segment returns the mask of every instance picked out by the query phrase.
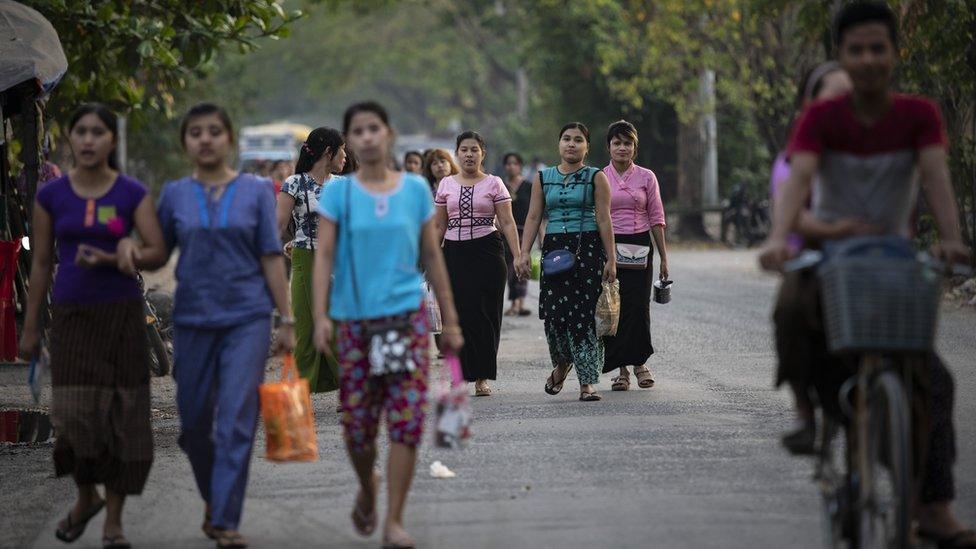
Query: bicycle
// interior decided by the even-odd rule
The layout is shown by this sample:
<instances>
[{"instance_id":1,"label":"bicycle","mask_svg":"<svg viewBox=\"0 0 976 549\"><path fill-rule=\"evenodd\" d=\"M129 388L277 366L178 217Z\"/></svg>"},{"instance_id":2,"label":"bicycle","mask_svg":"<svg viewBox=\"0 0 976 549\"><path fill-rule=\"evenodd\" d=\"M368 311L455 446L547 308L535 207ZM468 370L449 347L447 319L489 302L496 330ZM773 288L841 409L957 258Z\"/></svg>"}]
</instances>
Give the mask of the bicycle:
<instances>
[{"instance_id":1,"label":"bicycle","mask_svg":"<svg viewBox=\"0 0 976 549\"><path fill-rule=\"evenodd\" d=\"M172 366L172 326L162 320L157 310L157 304L161 305L168 299L170 303L172 299L152 290L147 290L142 275L138 273L137 278L143 293L143 302L149 348L149 369L153 376L160 377L166 376L171 370Z\"/></svg>"},{"instance_id":2,"label":"bicycle","mask_svg":"<svg viewBox=\"0 0 976 549\"><path fill-rule=\"evenodd\" d=\"M749 247L756 245L766 238L771 224L768 213L769 209L768 201L762 200L754 200L749 197L743 185L736 185L724 202L722 213L720 236L720 240L731 246L742 245Z\"/></svg>"},{"instance_id":3,"label":"bicycle","mask_svg":"<svg viewBox=\"0 0 976 549\"><path fill-rule=\"evenodd\" d=\"M822 287L822 303L829 351L833 354L855 356L858 362L857 373L842 384L837 395L844 418L835 418L823 412L814 478L823 498L825 547L834 548L864 549L885 547L907 549L910 543L912 478L911 431L912 374L933 348L941 291L943 266L924 254L915 254L907 240L899 237L858 237L829 248L826 253L807 251L785 265L785 272L815 268ZM955 273L966 274L968 267L956 267ZM840 433L840 446L834 444Z\"/></svg>"}]
</instances>

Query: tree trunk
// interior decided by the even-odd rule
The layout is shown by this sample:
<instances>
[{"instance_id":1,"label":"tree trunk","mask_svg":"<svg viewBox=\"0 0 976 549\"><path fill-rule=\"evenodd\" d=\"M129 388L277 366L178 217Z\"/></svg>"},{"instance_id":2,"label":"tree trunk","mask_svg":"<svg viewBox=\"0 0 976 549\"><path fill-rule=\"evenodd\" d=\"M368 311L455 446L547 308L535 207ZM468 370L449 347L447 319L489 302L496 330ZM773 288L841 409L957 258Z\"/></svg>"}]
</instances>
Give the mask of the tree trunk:
<instances>
[{"instance_id":1,"label":"tree trunk","mask_svg":"<svg viewBox=\"0 0 976 549\"><path fill-rule=\"evenodd\" d=\"M704 159L704 153L700 137L698 120L684 121L679 120L677 147L678 165L678 180L677 190L679 207L683 210L691 210L680 215L676 235L684 239L709 239L704 227L703 215L700 209L702 205L702 167Z\"/></svg>"}]
</instances>

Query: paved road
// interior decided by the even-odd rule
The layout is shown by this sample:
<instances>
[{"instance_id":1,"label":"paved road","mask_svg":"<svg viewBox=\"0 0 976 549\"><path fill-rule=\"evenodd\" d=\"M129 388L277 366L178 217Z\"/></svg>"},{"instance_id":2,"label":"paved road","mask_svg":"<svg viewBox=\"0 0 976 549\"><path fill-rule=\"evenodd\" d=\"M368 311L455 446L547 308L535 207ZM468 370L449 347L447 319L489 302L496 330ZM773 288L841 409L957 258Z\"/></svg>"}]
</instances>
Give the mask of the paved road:
<instances>
[{"instance_id":1,"label":"paved road","mask_svg":"<svg viewBox=\"0 0 976 549\"><path fill-rule=\"evenodd\" d=\"M693 547L697 548L818 547L820 536L819 499L810 481L811 463L788 457L777 445L777 436L791 424L787 395L771 390L773 359L768 317L776 280L756 272L752 253L681 250L672 254L672 275L676 280L673 303L651 310L656 354L650 361L658 383L654 389L611 394L608 374L601 383L603 402L578 403L574 375L560 396L550 397L541 390L549 368L540 322L534 319L507 319L500 352L500 374L493 397L475 400L475 439L465 451L452 452L424 446L407 515L408 526L424 547L457 548ZM255 457L242 529L256 547L376 547L378 539L363 541L353 535L348 518L355 487L335 420L333 396L315 397L322 459L314 464L272 464ZM197 499L187 461L176 449L177 426L168 379L155 381L157 458L144 496L132 500L126 512L128 537L143 547L209 547L198 531L203 506ZM16 523L14 540L40 547L61 547L50 532L72 496L68 482L47 478L48 448L0 451L0 501L5 508L3 520ZM945 308L940 345L958 380L956 418L969 418L976 413L976 311ZM958 510L971 524L976 522L976 423L959 421ZM454 480L429 478L426 467L436 458L458 473ZM78 546L97 547L101 523L95 522ZM19 502L31 511L7 515Z\"/></svg>"}]
</instances>

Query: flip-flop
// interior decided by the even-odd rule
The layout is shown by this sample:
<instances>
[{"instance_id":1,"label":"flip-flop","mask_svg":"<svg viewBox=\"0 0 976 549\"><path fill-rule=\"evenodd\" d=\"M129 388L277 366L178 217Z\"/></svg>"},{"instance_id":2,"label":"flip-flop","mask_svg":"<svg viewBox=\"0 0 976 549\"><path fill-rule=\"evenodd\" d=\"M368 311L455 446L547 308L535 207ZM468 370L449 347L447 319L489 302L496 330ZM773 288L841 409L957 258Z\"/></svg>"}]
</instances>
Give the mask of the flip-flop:
<instances>
[{"instance_id":1,"label":"flip-flop","mask_svg":"<svg viewBox=\"0 0 976 549\"><path fill-rule=\"evenodd\" d=\"M70 510L65 518L58 526L55 533L56 537L61 541L67 543L72 543L82 536L89 521L100 512L105 505L105 501L101 500L89 508L82 516L77 524L72 524L71 514Z\"/></svg>"},{"instance_id":2,"label":"flip-flop","mask_svg":"<svg viewBox=\"0 0 976 549\"><path fill-rule=\"evenodd\" d=\"M645 366L635 367L634 372L638 382L638 386L642 388L650 388L654 386L655 382L649 369Z\"/></svg>"},{"instance_id":3,"label":"flip-flop","mask_svg":"<svg viewBox=\"0 0 976 549\"><path fill-rule=\"evenodd\" d=\"M112 536L103 536L102 545L103 549L127 549L131 548L131 544L122 533Z\"/></svg>"},{"instance_id":4,"label":"flip-flop","mask_svg":"<svg viewBox=\"0 0 976 549\"><path fill-rule=\"evenodd\" d=\"M204 521L201 526L201 529L207 538L214 540L218 538L217 529L213 527L212 521L212 517L211 512L205 511Z\"/></svg>"},{"instance_id":5,"label":"flip-flop","mask_svg":"<svg viewBox=\"0 0 976 549\"><path fill-rule=\"evenodd\" d=\"M917 535L920 537L935 543L938 549L976 549L976 531L969 529L965 529L949 535L944 535L922 529L918 529Z\"/></svg>"},{"instance_id":6,"label":"flip-flop","mask_svg":"<svg viewBox=\"0 0 976 549\"><path fill-rule=\"evenodd\" d=\"M522 309L518 311L517 315L521 317L524 317L529 316L532 314L531 310L527 309Z\"/></svg>"},{"instance_id":7,"label":"flip-flop","mask_svg":"<svg viewBox=\"0 0 976 549\"><path fill-rule=\"evenodd\" d=\"M629 389L630 383L629 375L625 376L620 375L613 378L612 379L611 391L626 391Z\"/></svg>"},{"instance_id":8,"label":"flip-flop","mask_svg":"<svg viewBox=\"0 0 976 549\"><path fill-rule=\"evenodd\" d=\"M248 547L248 543L242 534L234 530L223 530L217 529L216 547L221 548L232 548L239 549Z\"/></svg>"},{"instance_id":9,"label":"flip-flop","mask_svg":"<svg viewBox=\"0 0 976 549\"><path fill-rule=\"evenodd\" d=\"M373 508L370 512L363 511L359 503L359 498L358 494L351 517L354 528L359 535L363 537L370 537L374 532L377 525L376 500L376 496L379 486L380 476L374 472L374 484L373 489L374 493L373 504Z\"/></svg>"},{"instance_id":10,"label":"flip-flop","mask_svg":"<svg viewBox=\"0 0 976 549\"><path fill-rule=\"evenodd\" d=\"M475 394L476 397L480 397L489 396L492 394L491 387L486 384L480 387L476 387Z\"/></svg>"},{"instance_id":11,"label":"flip-flop","mask_svg":"<svg viewBox=\"0 0 976 549\"><path fill-rule=\"evenodd\" d=\"M384 536L382 545L382 549L414 549L416 545L416 542L408 537L406 539L402 539L395 541L393 541L388 538Z\"/></svg>"},{"instance_id":12,"label":"flip-flop","mask_svg":"<svg viewBox=\"0 0 976 549\"><path fill-rule=\"evenodd\" d=\"M579 400L581 401L588 402L599 401L603 398L595 391L592 392L581 392Z\"/></svg>"},{"instance_id":13,"label":"flip-flop","mask_svg":"<svg viewBox=\"0 0 976 549\"><path fill-rule=\"evenodd\" d=\"M571 364L562 379L557 383L554 377L559 368L554 368L549 377L547 378L545 386L545 392L550 395L557 395L562 389L564 383L572 368Z\"/></svg>"}]
</instances>

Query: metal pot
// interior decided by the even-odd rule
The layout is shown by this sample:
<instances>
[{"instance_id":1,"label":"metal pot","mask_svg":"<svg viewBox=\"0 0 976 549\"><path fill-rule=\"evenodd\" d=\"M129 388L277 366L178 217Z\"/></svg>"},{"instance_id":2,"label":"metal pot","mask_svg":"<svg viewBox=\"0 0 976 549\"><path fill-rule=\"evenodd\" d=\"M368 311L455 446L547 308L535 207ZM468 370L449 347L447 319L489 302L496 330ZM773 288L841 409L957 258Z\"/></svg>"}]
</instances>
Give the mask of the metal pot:
<instances>
[{"instance_id":1,"label":"metal pot","mask_svg":"<svg viewBox=\"0 0 976 549\"><path fill-rule=\"evenodd\" d=\"M653 284L653 301L660 304L668 304L671 300L671 288L673 284L673 280L656 280Z\"/></svg>"}]
</instances>

